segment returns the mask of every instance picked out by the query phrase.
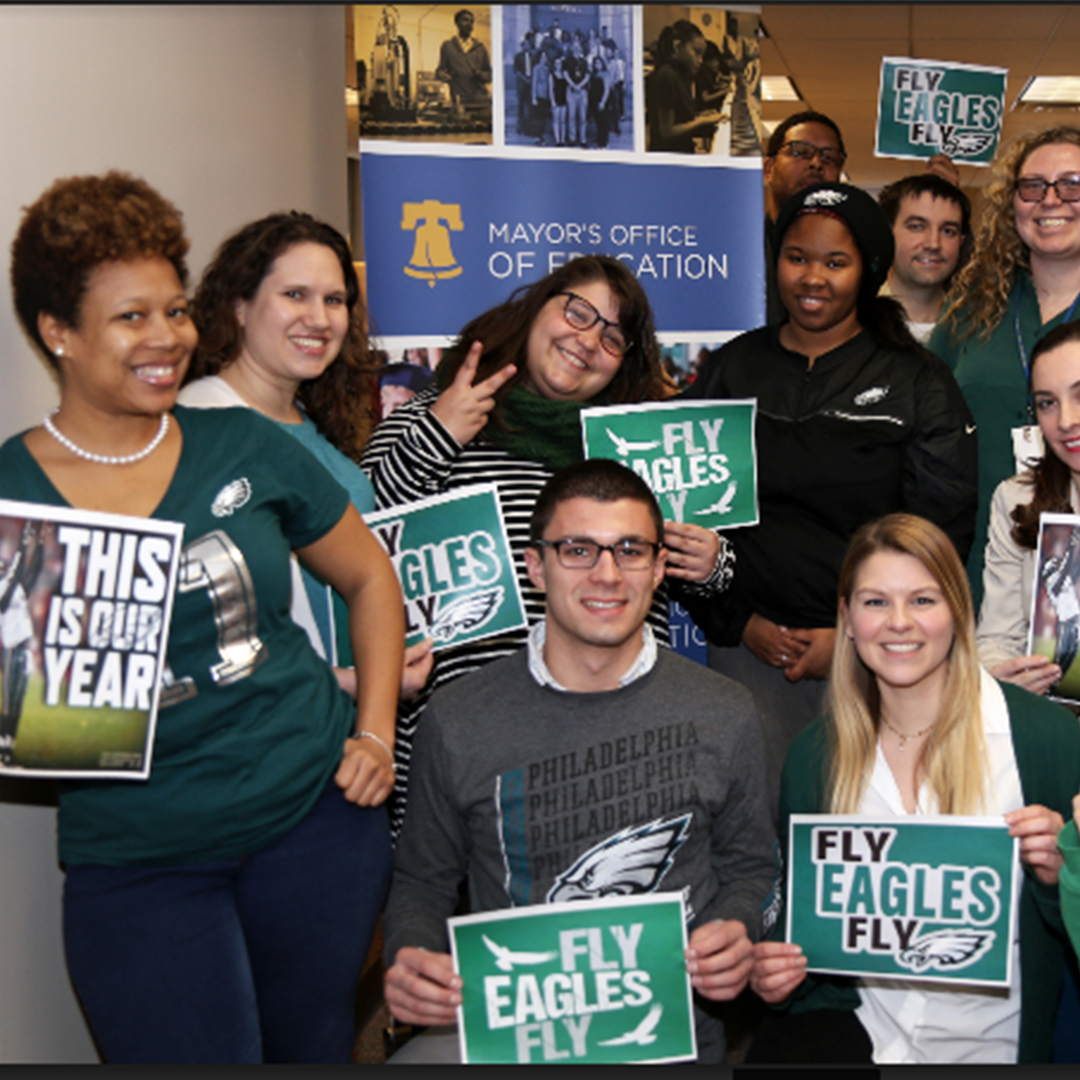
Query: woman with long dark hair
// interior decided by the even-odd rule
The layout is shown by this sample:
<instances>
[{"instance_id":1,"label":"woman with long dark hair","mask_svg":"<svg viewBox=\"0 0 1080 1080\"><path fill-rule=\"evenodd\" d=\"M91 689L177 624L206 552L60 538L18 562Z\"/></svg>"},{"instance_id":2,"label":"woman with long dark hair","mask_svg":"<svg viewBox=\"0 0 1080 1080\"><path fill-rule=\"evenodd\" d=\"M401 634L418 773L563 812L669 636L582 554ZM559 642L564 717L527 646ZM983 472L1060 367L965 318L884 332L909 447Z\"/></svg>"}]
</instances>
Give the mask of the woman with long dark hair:
<instances>
[{"instance_id":1,"label":"woman with long dark hair","mask_svg":"<svg viewBox=\"0 0 1080 1080\"><path fill-rule=\"evenodd\" d=\"M508 300L467 323L437 369L435 385L395 411L375 429L361 462L372 478L380 508L406 504L417 499L477 483L495 483L530 626L543 622L543 597L530 582L524 560L530 514L542 486L556 469L583 459L580 416L582 407L658 400L667 396L650 305L643 289L626 264L606 256L582 256L515 292ZM685 588L703 587L709 595L725 586L731 574L728 546L713 532L691 524L667 522L664 541L669 550L667 577ZM398 776L407 777L409 746L431 689L521 647L528 636L523 631L439 650L427 689L403 710L398 725ZM650 623L661 642L667 644L667 593L654 603ZM396 790L394 818L397 823L403 810Z\"/></svg>"},{"instance_id":2,"label":"woman with long dark hair","mask_svg":"<svg viewBox=\"0 0 1080 1080\"><path fill-rule=\"evenodd\" d=\"M1075 642L1066 645L1064 640L1075 636L1076 616L1058 619L1063 639L1057 663L1040 654L1028 655L1027 648L1036 570L1035 561L1042 513L1077 513L1080 506L1080 463L1076 447L1080 438L1080 401L1075 388L1080 382L1080 322L1069 322L1050 331L1033 347L1030 364L1030 382L1032 401L1046 451L1027 471L1002 482L994 492L983 576L984 589L978 627L978 646L981 660L996 677L1016 683L1036 693L1047 693L1065 674L1076 653ZM1072 591L1072 608L1080 608L1080 599L1076 594L1076 553L1068 550L1059 567L1049 560L1048 575Z\"/></svg>"}]
</instances>

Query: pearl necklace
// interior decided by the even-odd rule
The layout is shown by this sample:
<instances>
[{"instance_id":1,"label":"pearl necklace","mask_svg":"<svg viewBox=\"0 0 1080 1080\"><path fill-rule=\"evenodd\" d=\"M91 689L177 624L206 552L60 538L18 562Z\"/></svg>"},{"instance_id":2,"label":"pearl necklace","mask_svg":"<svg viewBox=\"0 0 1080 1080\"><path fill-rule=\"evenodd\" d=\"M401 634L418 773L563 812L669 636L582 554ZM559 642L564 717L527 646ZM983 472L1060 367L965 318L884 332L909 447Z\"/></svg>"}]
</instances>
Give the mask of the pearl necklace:
<instances>
[{"instance_id":1,"label":"pearl necklace","mask_svg":"<svg viewBox=\"0 0 1080 1080\"><path fill-rule=\"evenodd\" d=\"M936 724L936 720L922 730L910 734L906 734L900 731L891 724L882 713L880 717L881 722L892 732L898 737L900 741L899 750L904 750L908 741L920 738L930 732Z\"/></svg>"},{"instance_id":2,"label":"pearl necklace","mask_svg":"<svg viewBox=\"0 0 1080 1080\"><path fill-rule=\"evenodd\" d=\"M114 456L97 454L83 449L59 431L51 418L59 411L59 407L54 407L44 416L43 425L48 433L65 448L83 460L104 465L125 465L137 462L147 457L158 447L165 437L169 426L169 414L162 412L159 429L151 441L140 451L128 455Z\"/></svg>"}]
</instances>

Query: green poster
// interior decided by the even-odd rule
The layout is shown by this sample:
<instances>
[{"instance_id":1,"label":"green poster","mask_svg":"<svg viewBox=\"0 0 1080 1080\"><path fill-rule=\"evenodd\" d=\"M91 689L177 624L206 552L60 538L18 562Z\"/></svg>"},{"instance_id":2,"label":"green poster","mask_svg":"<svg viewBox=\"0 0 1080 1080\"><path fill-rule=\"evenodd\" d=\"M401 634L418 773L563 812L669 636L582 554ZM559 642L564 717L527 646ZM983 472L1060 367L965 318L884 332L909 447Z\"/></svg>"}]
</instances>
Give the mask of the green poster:
<instances>
[{"instance_id":1,"label":"green poster","mask_svg":"<svg viewBox=\"0 0 1080 1080\"><path fill-rule=\"evenodd\" d=\"M181 590L188 591L189 550L182 552L183 524L0 499L0 679L5 717L0 737L0 771L20 776L144 780L150 775L156 723L167 668L166 655L173 603L179 577Z\"/></svg>"},{"instance_id":2,"label":"green poster","mask_svg":"<svg viewBox=\"0 0 1080 1080\"><path fill-rule=\"evenodd\" d=\"M847 975L869 975L988 986L1006 986L1010 983L1018 846L999 817L928 816L910 820L879 821L868 817L833 815L791 815L787 891L787 940L801 945L811 971Z\"/></svg>"},{"instance_id":3,"label":"green poster","mask_svg":"<svg viewBox=\"0 0 1080 1080\"><path fill-rule=\"evenodd\" d=\"M709 528L728 528L758 524L756 451L754 440L756 399L745 400L653 403L585 409L581 413L585 458L607 458L623 463L644 479L656 496L665 519L702 525Z\"/></svg>"},{"instance_id":4,"label":"green poster","mask_svg":"<svg viewBox=\"0 0 1080 1080\"><path fill-rule=\"evenodd\" d=\"M503 633L527 625L521 597L495 486L477 485L420 500L406 506L364 515L367 524L391 557L403 590L406 613L406 643L410 645L432 636L435 649Z\"/></svg>"},{"instance_id":5,"label":"green poster","mask_svg":"<svg viewBox=\"0 0 1080 1080\"><path fill-rule=\"evenodd\" d=\"M464 984L457 1022L463 1063L658 1063L696 1059L691 985L685 968L686 928L682 895L673 893L532 906L448 919L454 965Z\"/></svg>"},{"instance_id":6,"label":"green poster","mask_svg":"<svg viewBox=\"0 0 1080 1080\"><path fill-rule=\"evenodd\" d=\"M996 152L1003 122L1007 69L966 64L884 56L881 69L875 156L922 160L937 154L946 154L959 164L990 165Z\"/></svg>"}]
</instances>

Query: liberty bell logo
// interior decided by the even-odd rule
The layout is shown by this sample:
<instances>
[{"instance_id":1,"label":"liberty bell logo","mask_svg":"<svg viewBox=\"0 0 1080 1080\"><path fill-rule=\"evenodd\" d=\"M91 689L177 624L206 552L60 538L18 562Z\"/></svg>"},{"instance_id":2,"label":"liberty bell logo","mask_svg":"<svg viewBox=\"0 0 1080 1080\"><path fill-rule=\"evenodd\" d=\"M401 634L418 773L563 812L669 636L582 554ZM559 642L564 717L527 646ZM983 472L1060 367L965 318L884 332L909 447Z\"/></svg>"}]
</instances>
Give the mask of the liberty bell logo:
<instances>
[{"instance_id":1,"label":"liberty bell logo","mask_svg":"<svg viewBox=\"0 0 1080 1080\"><path fill-rule=\"evenodd\" d=\"M464 269L457 263L451 247L450 230L463 231L460 204L444 204L436 200L426 200L422 202L404 203L401 229L415 231L415 242L411 259L404 269L405 275L428 281L429 287L434 288L437 280L447 279L459 276Z\"/></svg>"}]
</instances>

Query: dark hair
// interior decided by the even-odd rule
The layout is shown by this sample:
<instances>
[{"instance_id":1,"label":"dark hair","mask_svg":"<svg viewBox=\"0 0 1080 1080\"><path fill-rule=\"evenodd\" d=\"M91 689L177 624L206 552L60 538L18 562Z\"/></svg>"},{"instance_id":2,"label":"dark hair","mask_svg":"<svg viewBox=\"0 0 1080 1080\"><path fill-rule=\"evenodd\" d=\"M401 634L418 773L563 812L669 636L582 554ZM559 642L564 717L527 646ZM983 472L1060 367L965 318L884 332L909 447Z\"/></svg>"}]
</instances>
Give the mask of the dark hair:
<instances>
[{"instance_id":1,"label":"dark hair","mask_svg":"<svg viewBox=\"0 0 1080 1080\"><path fill-rule=\"evenodd\" d=\"M278 258L297 244L312 243L331 249L339 262L345 285L349 327L340 353L319 377L300 384L298 398L322 434L345 455L357 459L372 427L373 361L366 336L359 284L348 243L334 227L304 212L275 213L245 226L222 243L205 272L192 300L192 316L199 331L199 341L184 383L218 373L236 360L242 349L244 335L235 311L238 301L252 301Z\"/></svg>"},{"instance_id":2,"label":"dark hair","mask_svg":"<svg viewBox=\"0 0 1080 1080\"><path fill-rule=\"evenodd\" d=\"M684 43L704 37L702 30L690 20L681 19L662 29L658 41L654 65L658 67L662 64L671 61L674 55L676 42Z\"/></svg>"},{"instance_id":3,"label":"dark hair","mask_svg":"<svg viewBox=\"0 0 1080 1080\"><path fill-rule=\"evenodd\" d=\"M92 271L106 263L158 257L171 262L182 286L187 284L186 254L189 248L180 211L145 181L124 172L112 171L100 176L78 176L58 180L26 209L12 244L10 276L16 311L25 331L39 347L48 365L59 371L57 362L37 329L39 314L49 314L71 328L78 328L81 306Z\"/></svg>"},{"instance_id":4,"label":"dark hair","mask_svg":"<svg viewBox=\"0 0 1080 1080\"><path fill-rule=\"evenodd\" d=\"M530 544L541 539L560 504L575 498L584 498L603 503L610 503L625 499L639 502L647 506L656 531L656 542L663 543L664 523L656 498L646 483L628 467L609 459L593 459L576 463L559 470L546 482L539 495L530 519Z\"/></svg>"},{"instance_id":5,"label":"dark hair","mask_svg":"<svg viewBox=\"0 0 1080 1080\"><path fill-rule=\"evenodd\" d=\"M1032 550L1037 547L1040 524L1040 514L1045 513L1072 513L1070 494L1072 479L1071 469L1055 454L1048 450L1022 477L1033 489L1033 497L1029 503L1017 505L1012 512L1012 537L1019 546ZM1080 342L1080 322L1067 322L1053 329L1037 342L1032 351L1029 372L1029 387L1038 360L1042 355L1070 342Z\"/></svg>"},{"instance_id":6,"label":"dark hair","mask_svg":"<svg viewBox=\"0 0 1080 1080\"><path fill-rule=\"evenodd\" d=\"M504 394L527 378L527 346L532 327L542 308L552 297L585 283L604 280L618 301L621 326L630 345L610 385L602 393L607 402L618 404L657 400L666 395L651 307L643 288L623 262L608 256L590 255L575 258L538 281L517 289L507 301L470 321L444 355L437 369L437 381L441 390L451 384L474 341L481 341L484 346L476 377L479 382L511 363L518 365L516 373L496 394L492 420L501 425L500 403Z\"/></svg>"},{"instance_id":7,"label":"dark hair","mask_svg":"<svg viewBox=\"0 0 1080 1080\"><path fill-rule=\"evenodd\" d=\"M916 197L929 192L933 198L955 203L961 210L961 242L959 256L956 266L945 283L946 289L950 286L956 273L965 265L973 247L973 236L971 226L971 202L961 189L934 173L923 173L905 177L883 188L878 196L878 201L891 226L895 226L901 203L905 197Z\"/></svg>"},{"instance_id":8,"label":"dark hair","mask_svg":"<svg viewBox=\"0 0 1080 1080\"><path fill-rule=\"evenodd\" d=\"M840 151L846 154L842 134L837 124L830 118L823 114L813 110L806 110L787 117L779 124L770 137L766 148L765 157L775 157L783 146L788 132L793 128L801 124L810 123L817 123L830 128L836 134Z\"/></svg>"},{"instance_id":9,"label":"dark hair","mask_svg":"<svg viewBox=\"0 0 1080 1080\"><path fill-rule=\"evenodd\" d=\"M454 15L453 20L456 26L460 29L460 24L463 17L467 16L475 22L475 17L473 13L470 9L459 9Z\"/></svg>"}]
</instances>

